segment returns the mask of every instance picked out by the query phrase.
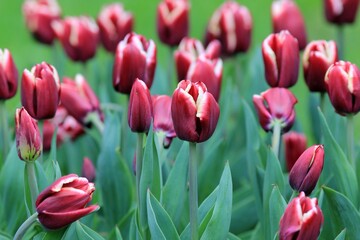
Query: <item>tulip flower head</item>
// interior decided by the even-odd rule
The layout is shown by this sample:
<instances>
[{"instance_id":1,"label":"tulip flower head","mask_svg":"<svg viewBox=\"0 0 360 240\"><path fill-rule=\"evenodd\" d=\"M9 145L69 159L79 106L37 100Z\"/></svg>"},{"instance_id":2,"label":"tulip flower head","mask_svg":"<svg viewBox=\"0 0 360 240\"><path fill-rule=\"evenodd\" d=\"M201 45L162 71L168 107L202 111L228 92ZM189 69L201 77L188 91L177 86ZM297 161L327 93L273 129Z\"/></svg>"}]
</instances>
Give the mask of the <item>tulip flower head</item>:
<instances>
[{"instance_id":1,"label":"tulip flower head","mask_svg":"<svg viewBox=\"0 0 360 240\"><path fill-rule=\"evenodd\" d=\"M324 0L324 5L325 15L328 22L339 25L345 24L349 24L354 22L356 18L357 13L360 0Z\"/></svg>"},{"instance_id":2,"label":"tulip flower head","mask_svg":"<svg viewBox=\"0 0 360 240\"><path fill-rule=\"evenodd\" d=\"M306 150L307 146L307 140L305 135L303 134L292 131L283 135L283 139L285 152L285 159L288 172L290 172L293 166L302 153Z\"/></svg>"},{"instance_id":3,"label":"tulip flower head","mask_svg":"<svg viewBox=\"0 0 360 240\"><path fill-rule=\"evenodd\" d=\"M17 69L10 52L8 49L3 49L5 50L0 49L0 100L4 100L12 98L16 93L18 84L18 73Z\"/></svg>"}]
</instances>

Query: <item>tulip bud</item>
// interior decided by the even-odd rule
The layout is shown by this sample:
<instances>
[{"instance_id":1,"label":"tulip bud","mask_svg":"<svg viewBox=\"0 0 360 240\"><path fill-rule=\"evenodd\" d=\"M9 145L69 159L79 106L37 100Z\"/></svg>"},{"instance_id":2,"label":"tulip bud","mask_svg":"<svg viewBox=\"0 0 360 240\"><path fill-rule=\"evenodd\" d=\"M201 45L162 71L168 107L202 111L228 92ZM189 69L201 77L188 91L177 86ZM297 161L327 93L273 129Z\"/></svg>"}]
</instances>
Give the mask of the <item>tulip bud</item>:
<instances>
[{"instance_id":1,"label":"tulip bud","mask_svg":"<svg viewBox=\"0 0 360 240\"><path fill-rule=\"evenodd\" d=\"M9 50L7 49L1 50L0 48L0 100L4 100L12 98L16 93L18 84L18 71L14 62L11 54Z\"/></svg>"},{"instance_id":2,"label":"tulip bud","mask_svg":"<svg viewBox=\"0 0 360 240\"><path fill-rule=\"evenodd\" d=\"M325 81L328 94L331 102L337 113L342 115L351 114L356 114L360 109L360 72L357 66L349 62L339 61L330 66L325 76Z\"/></svg>"},{"instance_id":3,"label":"tulip bud","mask_svg":"<svg viewBox=\"0 0 360 240\"><path fill-rule=\"evenodd\" d=\"M179 44L182 39L188 35L189 23L189 3L185 0L164 0L158 5L157 12L157 29L158 35L161 41L166 44L170 46L174 46Z\"/></svg>"},{"instance_id":4,"label":"tulip bud","mask_svg":"<svg viewBox=\"0 0 360 240\"><path fill-rule=\"evenodd\" d=\"M289 132L285 134L284 133L283 138L285 152L285 156L286 164L288 172L290 172L293 166L302 153L306 150L307 146L307 143L306 136L303 134L295 132Z\"/></svg>"},{"instance_id":5,"label":"tulip bud","mask_svg":"<svg viewBox=\"0 0 360 240\"><path fill-rule=\"evenodd\" d=\"M96 54L96 50L99 39L99 31L97 26L93 19L85 16L79 17L68 17L63 20L54 21L52 24L53 29L57 37L60 41L68 57L74 61L78 61L85 62L91 58Z\"/></svg>"},{"instance_id":6,"label":"tulip bud","mask_svg":"<svg viewBox=\"0 0 360 240\"><path fill-rule=\"evenodd\" d=\"M280 32L283 30L288 30L298 41L300 50L304 49L307 43L307 37L304 20L302 15L298 7L294 1L290 0L277 0L272 3L271 11L273 27L273 32L276 33Z\"/></svg>"},{"instance_id":7,"label":"tulip bud","mask_svg":"<svg viewBox=\"0 0 360 240\"><path fill-rule=\"evenodd\" d=\"M117 3L113 3L104 7L101 11L97 19L97 23L100 31L100 35L102 43L107 51L111 52L115 52L118 44L128 33L132 32L133 26L133 16L131 13L124 11L122 4Z\"/></svg>"},{"instance_id":8,"label":"tulip bud","mask_svg":"<svg viewBox=\"0 0 360 240\"><path fill-rule=\"evenodd\" d=\"M95 190L94 184L89 182L86 178L79 177L75 174L69 174L58 179L48 187L40 193L36 201L36 207L38 214L38 219L43 226L48 229L58 229L64 227L73 222L99 209L99 205L93 205L86 207L86 205L92 200L92 194Z\"/></svg>"},{"instance_id":9,"label":"tulip bud","mask_svg":"<svg viewBox=\"0 0 360 240\"><path fill-rule=\"evenodd\" d=\"M324 149L322 145L313 145L313 146L305 150L298 159L295 163L292 169L289 174L289 181L291 186L294 190L306 192L304 194L309 195L314 189L322 171L324 162Z\"/></svg>"},{"instance_id":10,"label":"tulip bud","mask_svg":"<svg viewBox=\"0 0 360 240\"><path fill-rule=\"evenodd\" d=\"M154 76L156 64L156 46L152 40L147 41L144 36L133 33L130 33L118 44L115 56L113 71L113 85L116 91L123 93L130 94L132 86L136 78L142 79L144 81L148 88L150 88L152 84Z\"/></svg>"},{"instance_id":11,"label":"tulip bud","mask_svg":"<svg viewBox=\"0 0 360 240\"><path fill-rule=\"evenodd\" d=\"M239 52L246 52L249 47L251 42L252 22L252 18L250 13L248 9L244 6L239 5L236 1L227 1L215 11L210 20L207 27L205 39L206 45L213 40L217 39L221 42L223 54L227 55L231 55L235 54Z\"/></svg>"},{"instance_id":12,"label":"tulip bud","mask_svg":"<svg viewBox=\"0 0 360 240\"><path fill-rule=\"evenodd\" d=\"M172 99L171 110L174 127L176 133L179 138L191 142L203 142L209 139L215 131L220 112L219 106L212 94L208 92L204 83L200 82L194 83L189 80L183 80L178 85L174 92Z\"/></svg>"},{"instance_id":13,"label":"tulip bud","mask_svg":"<svg viewBox=\"0 0 360 240\"><path fill-rule=\"evenodd\" d=\"M339 25L350 23L352 23L355 21L359 3L360 1L358 0L339 0L335 1L331 0L324 0L324 5L325 15L328 22L333 23Z\"/></svg>"},{"instance_id":14,"label":"tulip bud","mask_svg":"<svg viewBox=\"0 0 360 240\"><path fill-rule=\"evenodd\" d=\"M318 239L320 232L321 227L324 221L323 214L319 206L316 198L312 198L306 197L302 191L297 198L296 197L290 202L286 208L284 213L280 220L279 237L280 240L314 240Z\"/></svg>"},{"instance_id":15,"label":"tulip bud","mask_svg":"<svg viewBox=\"0 0 360 240\"><path fill-rule=\"evenodd\" d=\"M23 12L25 20L26 25L33 35L35 39L42 43L47 44L52 44L55 37L55 34L53 30L51 25L54 20L59 20L61 16L61 10L56 0L26 0L23 5Z\"/></svg>"},{"instance_id":16,"label":"tulip bud","mask_svg":"<svg viewBox=\"0 0 360 240\"><path fill-rule=\"evenodd\" d=\"M94 166L92 162L89 158L85 157L84 157L82 169L82 176L89 180L91 182L93 182L95 179L96 175L96 171Z\"/></svg>"},{"instance_id":17,"label":"tulip bud","mask_svg":"<svg viewBox=\"0 0 360 240\"><path fill-rule=\"evenodd\" d=\"M288 88L296 84L298 78L299 64L299 50L297 41L288 31L284 30L279 33L269 35L262 43L262 52L265 70L265 77L269 86L274 87L281 87Z\"/></svg>"},{"instance_id":18,"label":"tulip bud","mask_svg":"<svg viewBox=\"0 0 360 240\"><path fill-rule=\"evenodd\" d=\"M37 121L32 118L23 107L21 109L17 109L15 117L16 137L16 144L19 158L27 162L32 162L36 160L40 155L42 151L42 142L39 129L38 128Z\"/></svg>"},{"instance_id":19,"label":"tulip bud","mask_svg":"<svg viewBox=\"0 0 360 240\"><path fill-rule=\"evenodd\" d=\"M324 79L326 72L330 66L338 60L338 53L336 43L333 41L328 41L321 40L310 42L305 49L303 57L303 65L304 75L305 81L310 91L317 92L326 92L326 87Z\"/></svg>"},{"instance_id":20,"label":"tulip bud","mask_svg":"<svg viewBox=\"0 0 360 240\"><path fill-rule=\"evenodd\" d=\"M148 132L150 127L153 116L153 110L151 97L150 92L145 83L141 79L136 79L131 90L129 103L128 110L128 122L130 129L134 132Z\"/></svg>"},{"instance_id":21,"label":"tulip bud","mask_svg":"<svg viewBox=\"0 0 360 240\"><path fill-rule=\"evenodd\" d=\"M266 91L261 93L261 95L253 95L253 102L256 110L258 114L260 124L265 131L271 131L273 128L276 121L280 121L283 132L287 132L292 126L295 120L295 113L294 106L297 102L296 97L288 89L284 88L271 88Z\"/></svg>"},{"instance_id":22,"label":"tulip bud","mask_svg":"<svg viewBox=\"0 0 360 240\"><path fill-rule=\"evenodd\" d=\"M30 71L25 69L22 76L21 91L21 100L22 104L30 115L37 120L41 120L54 117L58 105L60 100L60 85L59 78L58 74L56 70L52 65L43 62L34 66Z\"/></svg>"}]
</instances>

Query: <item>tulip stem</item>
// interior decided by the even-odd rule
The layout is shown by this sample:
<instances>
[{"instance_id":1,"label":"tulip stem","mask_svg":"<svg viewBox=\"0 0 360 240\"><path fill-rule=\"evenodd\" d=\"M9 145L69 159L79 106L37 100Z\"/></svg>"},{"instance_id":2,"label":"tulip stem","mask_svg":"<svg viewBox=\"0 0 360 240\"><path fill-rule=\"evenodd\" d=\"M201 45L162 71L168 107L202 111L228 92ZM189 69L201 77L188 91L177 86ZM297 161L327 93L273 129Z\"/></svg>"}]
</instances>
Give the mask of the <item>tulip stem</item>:
<instances>
[{"instance_id":1,"label":"tulip stem","mask_svg":"<svg viewBox=\"0 0 360 240\"><path fill-rule=\"evenodd\" d=\"M89 113L86 117L85 124L90 123L94 125L102 135L103 132L104 130L104 125L100 118L99 114L95 112L91 112L93 113Z\"/></svg>"},{"instance_id":2,"label":"tulip stem","mask_svg":"<svg viewBox=\"0 0 360 240\"><path fill-rule=\"evenodd\" d=\"M23 237L26 232L37 219L38 215L38 213L36 212L28 218L18 229L16 233L15 232L14 240L19 240L23 239Z\"/></svg>"},{"instance_id":3,"label":"tulip stem","mask_svg":"<svg viewBox=\"0 0 360 240\"><path fill-rule=\"evenodd\" d=\"M281 133L281 122L276 120L273 126L272 144L272 149L276 157L278 158L279 154L280 141Z\"/></svg>"},{"instance_id":4,"label":"tulip stem","mask_svg":"<svg viewBox=\"0 0 360 240\"><path fill-rule=\"evenodd\" d=\"M35 162L26 162L26 163L25 167L27 172L28 177L28 181L31 197L33 213L34 211L35 213L36 209L35 205L37 197L39 194L38 186L37 181L35 167Z\"/></svg>"},{"instance_id":5,"label":"tulip stem","mask_svg":"<svg viewBox=\"0 0 360 240\"><path fill-rule=\"evenodd\" d=\"M337 27L337 40L338 52L339 60L344 60L344 45L345 41L344 30L344 26L340 25L338 26Z\"/></svg>"},{"instance_id":6,"label":"tulip stem","mask_svg":"<svg viewBox=\"0 0 360 240\"><path fill-rule=\"evenodd\" d=\"M137 192L138 210L140 222L140 225L141 231L143 235L143 239L146 239L146 231L144 231L143 227L144 221L142 212L145 210L141 208L143 207L140 201L140 182L142 169L143 155L143 143L144 133L138 133L137 136L136 156L136 188Z\"/></svg>"},{"instance_id":7,"label":"tulip stem","mask_svg":"<svg viewBox=\"0 0 360 240\"><path fill-rule=\"evenodd\" d=\"M348 155L348 159L350 163L354 168L355 170L354 153L354 124L353 115L351 114L347 116L347 137Z\"/></svg>"},{"instance_id":8,"label":"tulip stem","mask_svg":"<svg viewBox=\"0 0 360 240\"><path fill-rule=\"evenodd\" d=\"M321 92L320 95L320 108L322 113L324 113L325 107L325 100L326 94L323 92Z\"/></svg>"},{"instance_id":9,"label":"tulip stem","mask_svg":"<svg viewBox=\"0 0 360 240\"><path fill-rule=\"evenodd\" d=\"M198 218L197 214L198 206L198 196L197 175L197 166L196 147L196 143L194 143L190 142L190 148L189 177L189 181L190 183L189 188L190 196L189 194L190 214L190 221L191 239L193 240L197 240L198 238Z\"/></svg>"},{"instance_id":10,"label":"tulip stem","mask_svg":"<svg viewBox=\"0 0 360 240\"><path fill-rule=\"evenodd\" d=\"M2 158L0 161L0 168L5 161L8 153L9 144L9 140L8 131L9 131L8 124L7 113L5 104L5 100L0 100L0 106L1 124L0 129L1 127L2 147Z\"/></svg>"},{"instance_id":11,"label":"tulip stem","mask_svg":"<svg viewBox=\"0 0 360 240\"><path fill-rule=\"evenodd\" d=\"M174 50L173 47L168 47L169 56L168 65L169 63L167 74L168 74L168 78L167 80L168 82L169 92L171 95L176 88L177 84L177 80L175 80L173 79L174 65L174 59L173 54Z\"/></svg>"}]
</instances>

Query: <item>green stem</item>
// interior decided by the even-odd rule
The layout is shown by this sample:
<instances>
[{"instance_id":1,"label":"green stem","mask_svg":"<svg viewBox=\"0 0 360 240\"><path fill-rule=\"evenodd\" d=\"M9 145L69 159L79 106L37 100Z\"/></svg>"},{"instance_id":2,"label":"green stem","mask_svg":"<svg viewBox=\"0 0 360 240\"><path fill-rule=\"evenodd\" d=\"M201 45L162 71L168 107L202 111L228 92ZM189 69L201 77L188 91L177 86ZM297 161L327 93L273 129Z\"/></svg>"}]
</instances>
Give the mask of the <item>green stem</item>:
<instances>
[{"instance_id":1,"label":"green stem","mask_svg":"<svg viewBox=\"0 0 360 240\"><path fill-rule=\"evenodd\" d=\"M0 128L2 140L2 157L0 161L0 168L5 161L8 153L9 145L9 137L8 133L9 131L8 125L7 112L5 104L5 100L0 100L0 118L1 123Z\"/></svg>"},{"instance_id":2,"label":"green stem","mask_svg":"<svg viewBox=\"0 0 360 240\"><path fill-rule=\"evenodd\" d=\"M174 60L173 53L174 51L172 47L168 47L169 57L168 64L169 64L167 73L167 77L168 91L171 95L176 88L178 80L176 76L176 78L173 78L174 68Z\"/></svg>"},{"instance_id":3,"label":"green stem","mask_svg":"<svg viewBox=\"0 0 360 240\"><path fill-rule=\"evenodd\" d=\"M272 142L272 149L276 157L278 158L279 154L280 141L281 133L281 123L279 121L275 121L273 129Z\"/></svg>"},{"instance_id":4,"label":"green stem","mask_svg":"<svg viewBox=\"0 0 360 240\"><path fill-rule=\"evenodd\" d=\"M23 237L26 232L37 219L38 215L38 213L36 212L28 218L18 229L14 237L14 240L19 240L23 239Z\"/></svg>"},{"instance_id":5,"label":"green stem","mask_svg":"<svg viewBox=\"0 0 360 240\"><path fill-rule=\"evenodd\" d=\"M353 115L348 115L347 118L347 137L348 155L348 159L350 163L354 168L355 169L354 152L354 124Z\"/></svg>"},{"instance_id":6,"label":"green stem","mask_svg":"<svg viewBox=\"0 0 360 240\"><path fill-rule=\"evenodd\" d=\"M44 124L44 120L38 120L38 126L40 134L40 138L42 143L44 142L43 131ZM43 163L44 159L43 158L43 150L40 154L40 155L38 159L39 162L42 163Z\"/></svg>"},{"instance_id":7,"label":"green stem","mask_svg":"<svg viewBox=\"0 0 360 240\"><path fill-rule=\"evenodd\" d=\"M345 44L344 27L343 25L338 25L336 29L337 33L337 40L338 54L339 60L344 60L344 54L345 56L344 48Z\"/></svg>"},{"instance_id":8,"label":"green stem","mask_svg":"<svg viewBox=\"0 0 360 240\"><path fill-rule=\"evenodd\" d=\"M190 181L189 190L190 194L189 198L190 210L190 221L191 239L194 240L198 240L198 218L197 214L198 206L198 196L197 175L197 166L196 147L196 143L190 143L190 147L189 178L189 183Z\"/></svg>"},{"instance_id":9,"label":"green stem","mask_svg":"<svg viewBox=\"0 0 360 240\"><path fill-rule=\"evenodd\" d=\"M324 113L325 109L325 99L326 95L325 92L321 92L320 95L320 108L322 113Z\"/></svg>"},{"instance_id":10,"label":"green stem","mask_svg":"<svg viewBox=\"0 0 360 240\"><path fill-rule=\"evenodd\" d=\"M144 231L144 227L145 221L143 218L143 214L141 214L144 210L142 205L140 201L140 182L142 169L143 157L143 145L144 133L138 133L137 136L136 156L136 186L138 205L138 210L140 222L140 225L141 231L143 235L143 239L146 239L146 231Z\"/></svg>"},{"instance_id":11,"label":"green stem","mask_svg":"<svg viewBox=\"0 0 360 240\"><path fill-rule=\"evenodd\" d=\"M26 162L26 165L25 165L28 177L28 181L31 197L32 205L31 207L34 213L36 211L36 207L35 206L36 200L39 194L38 186L37 181L35 167L35 162Z\"/></svg>"}]
</instances>

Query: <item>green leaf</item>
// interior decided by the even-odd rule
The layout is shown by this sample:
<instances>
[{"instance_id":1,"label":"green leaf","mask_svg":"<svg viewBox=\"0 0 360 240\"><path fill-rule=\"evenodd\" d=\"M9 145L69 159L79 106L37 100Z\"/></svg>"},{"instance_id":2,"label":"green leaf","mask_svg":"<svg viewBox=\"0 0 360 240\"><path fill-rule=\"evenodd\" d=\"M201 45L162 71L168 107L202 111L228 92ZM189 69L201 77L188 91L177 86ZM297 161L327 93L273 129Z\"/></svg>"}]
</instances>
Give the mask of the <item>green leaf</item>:
<instances>
[{"instance_id":1,"label":"green leaf","mask_svg":"<svg viewBox=\"0 0 360 240\"><path fill-rule=\"evenodd\" d=\"M67 228L59 229L61 230L44 231L42 227L38 226L40 227L36 230L39 231L41 231L33 237L30 235L26 235L25 234L24 239L30 238L28 239L39 240L49 240L58 239L62 239L65 232Z\"/></svg>"},{"instance_id":2,"label":"green leaf","mask_svg":"<svg viewBox=\"0 0 360 240\"><path fill-rule=\"evenodd\" d=\"M226 238L228 240L240 240L240 238L233 234L229 232Z\"/></svg>"},{"instance_id":3,"label":"green leaf","mask_svg":"<svg viewBox=\"0 0 360 240\"><path fill-rule=\"evenodd\" d=\"M279 223L287 205L287 204L280 191L278 186L275 185L272 190L269 201L269 212L270 232L270 238L274 239L274 238L277 234L279 227Z\"/></svg>"},{"instance_id":4,"label":"green leaf","mask_svg":"<svg viewBox=\"0 0 360 240\"><path fill-rule=\"evenodd\" d=\"M174 224L173 223L170 217L166 211L161 205L155 197L151 194L150 190L148 190L147 193L147 205L148 221L152 239L165 239L163 240L170 239L180 239Z\"/></svg>"},{"instance_id":5,"label":"green leaf","mask_svg":"<svg viewBox=\"0 0 360 240\"><path fill-rule=\"evenodd\" d=\"M85 225L80 222L81 221L76 221L68 227L63 236L62 239L67 240L65 239L80 240L86 239L97 240L104 240L104 238L94 231Z\"/></svg>"},{"instance_id":6,"label":"green leaf","mask_svg":"<svg viewBox=\"0 0 360 240\"><path fill-rule=\"evenodd\" d=\"M116 228L115 226L115 239L118 240L123 240L122 236L121 235L120 231L117 226Z\"/></svg>"},{"instance_id":7,"label":"green leaf","mask_svg":"<svg viewBox=\"0 0 360 240\"><path fill-rule=\"evenodd\" d=\"M345 239L346 235L346 229L344 229L344 231L343 229L335 239L336 240L345 240L346 238Z\"/></svg>"}]
</instances>

